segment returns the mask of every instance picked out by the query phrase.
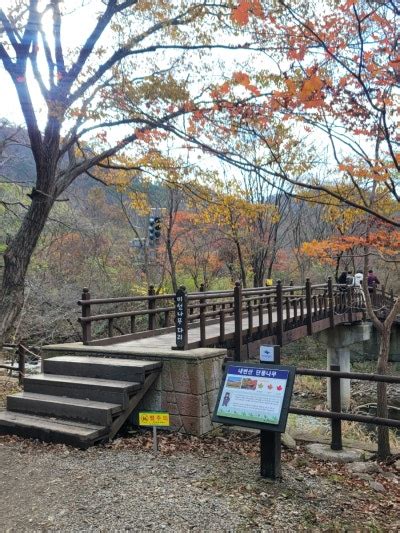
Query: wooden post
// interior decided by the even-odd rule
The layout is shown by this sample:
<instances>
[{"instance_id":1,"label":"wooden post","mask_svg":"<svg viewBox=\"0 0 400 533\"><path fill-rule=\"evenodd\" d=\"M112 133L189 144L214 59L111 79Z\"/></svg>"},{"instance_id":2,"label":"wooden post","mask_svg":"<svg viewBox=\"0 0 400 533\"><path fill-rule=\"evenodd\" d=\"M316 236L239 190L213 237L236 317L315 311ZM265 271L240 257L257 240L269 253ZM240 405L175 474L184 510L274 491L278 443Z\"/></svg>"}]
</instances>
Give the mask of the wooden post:
<instances>
[{"instance_id":1,"label":"wooden post","mask_svg":"<svg viewBox=\"0 0 400 533\"><path fill-rule=\"evenodd\" d=\"M19 380L19 384L21 385L23 381L25 373L25 352L23 347L20 343L18 346L18 360Z\"/></svg>"},{"instance_id":2,"label":"wooden post","mask_svg":"<svg viewBox=\"0 0 400 533\"><path fill-rule=\"evenodd\" d=\"M153 285L150 285L148 289L148 294L150 297L148 300L148 310L150 311L155 309L156 307L156 301L154 297L155 295L155 289ZM148 330L154 330L155 328L155 313L149 313L148 316Z\"/></svg>"},{"instance_id":3,"label":"wooden post","mask_svg":"<svg viewBox=\"0 0 400 533\"><path fill-rule=\"evenodd\" d=\"M136 321L136 317L135 315L131 315L130 318L130 329L131 333L135 333Z\"/></svg>"},{"instance_id":4,"label":"wooden post","mask_svg":"<svg viewBox=\"0 0 400 533\"><path fill-rule=\"evenodd\" d=\"M248 302L247 306L248 318L248 340L251 340L251 338L253 331L253 313L252 302L251 298Z\"/></svg>"},{"instance_id":5,"label":"wooden post","mask_svg":"<svg viewBox=\"0 0 400 533\"><path fill-rule=\"evenodd\" d=\"M220 340L219 338L220 343L224 343L225 341L225 313L224 309L221 308L219 312L220 332Z\"/></svg>"},{"instance_id":6,"label":"wooden post","mask_svg":"<svg viewBox=\"0 0 400 533\"><path fill-rule=\"evenodd\" d=\"M176 324L176 345L178 349L185 350L188 348L188 326L187 305L188 299L186 289L184 286L181 286L176 293L175 299L175 303L176 309L175 308Z\"/></svg>"},{"instance_id":7,"label":"wooden post","mask_svg":"<svg viewBox=\"0 0 400 533\"><path fill-rule=\"evenodd\" d=\"M235 323L234 346L234 359L237 361L243 361L244 359L243 345L242 322L242 290L241 283L237 281L234 288L234 319Z\"/></svg>"},{"instance_id":8,"label":"wooden post","mask_svg":"<svg viewBox=\"0 0 400 533\"><path fill-rule=\"evenodd\" d=\"M330 396L331 410L334 412L341 413L341 404L340 381L340 377L330 377ZM332 419L331 424L332 431L331 444L331 450L342 450L342 444L341 419ZM331 371L340 371L340 365L331 365L330 368Z\"/></svg>"},{"instance_id":9,"label":"wooden post","mask_svg":"<svg viewBox=\"0 0 400 533\"><path fill-rule=\"evenodd\" d=\"M334 322L335 310L333 292L333 287L332 278L328 276L328 283L327 281L328 289L328 315L329 317L330 327L334 327Z\"/></svg>"},{"instance_id":10,"label":"wooden post","mask_svg":"<svg viewBox=\"0 0 400 533\"><path fill-rule=\"evenodd\" d=\"M307 335L311 335L313 334L312 313L312 306L311 285L310 280L308 277L306 280L305 290L306 296L306 317L307 331Z\"/></svg>"},{"instance_id":11,"label":"wooden post","mask_svg":"<svg viewBox=\"0 0 400 533\"><path fill-rule=\"evenodd\" d=\"M90 321L86 322L82 322L82 333L83 345L88 344L92 340L91 325ZM82 317L86 318L91 316L91 309L90 304L82 303ZM81 300L85 301L90 300L90 294L88 288L83 288Z\"/></svg>"},{"instance_id":12,"label":"wooden post","mask_svg":"<svg viewBox=\"0 0 400 533\"><path fill-rule=\"evenodd\" d=\"M206 319L205 315L206 309L206 297L202 297L199 299L200 303L200 307L199 311L200 317L200 345L203 347L207 346L206 345ZM205 287L203 283L200 286L200 292L205 292Z\"/></svg>"},{"instance_id":13,"label":"wooden post","mask_svg":"<svg viewBox=\"0 0 400 533\"><path fill-rule=\"evenodd\" d=\"M283 345L283 312L282 289L282 285L281 280L278 280L276 287L276 298L277 320L276 334L277 338L277 344L281 346Z\"/></svg>"}]
</instances>

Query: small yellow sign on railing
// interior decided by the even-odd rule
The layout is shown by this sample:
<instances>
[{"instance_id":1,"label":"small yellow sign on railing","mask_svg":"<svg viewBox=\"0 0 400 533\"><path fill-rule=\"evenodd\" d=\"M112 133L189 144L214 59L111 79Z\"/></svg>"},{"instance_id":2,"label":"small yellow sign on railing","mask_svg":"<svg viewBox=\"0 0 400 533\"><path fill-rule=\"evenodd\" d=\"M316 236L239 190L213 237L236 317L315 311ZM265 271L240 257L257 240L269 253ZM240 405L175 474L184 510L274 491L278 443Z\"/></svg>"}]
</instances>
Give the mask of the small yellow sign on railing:
<instances>
[{"instance_id":1,"label":"small yellow sign on railing","mask_svg":"<svg viewBox=\"0 0 400 533\"><path fill-rule=\"evenodd\" d=\"M165 412L139 412L139 426L149 426L166 427L170 426L170 417L169 413Z\"/></svg>"},{"instance_id":2,"label":"small yellow sign on railing","mask_svg":"<svg viewBox=\"0 0 400 533\"><path fill-rule=\"evenodd\" d=\"M268 286L272 286L273 284L273 279L269 278L268 277L265 281L265 285Z\"/></svg>"}]
</instances>

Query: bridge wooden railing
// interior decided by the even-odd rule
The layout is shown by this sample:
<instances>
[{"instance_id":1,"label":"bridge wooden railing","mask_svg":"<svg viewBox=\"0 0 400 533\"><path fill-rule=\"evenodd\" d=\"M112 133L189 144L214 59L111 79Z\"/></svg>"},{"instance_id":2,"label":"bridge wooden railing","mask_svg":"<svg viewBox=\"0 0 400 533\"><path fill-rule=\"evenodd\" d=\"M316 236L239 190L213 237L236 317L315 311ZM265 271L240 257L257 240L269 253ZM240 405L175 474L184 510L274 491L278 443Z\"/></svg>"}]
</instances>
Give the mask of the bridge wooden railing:
<instances>
[{"instance_id":1,"label":"bridge wooden railing","mask_svg":"<svg viewBox=\"0 0 400 533\"><path fill-rule=\"evenodd\" d=\"M365 307L362 292L359 288L336 285L329 278L327 283L312 285L308 279L304 286L283 286L279 280L275 286L243 289L237 282L233 290L215 291L204 291L203 286L199 292L187 293L183 286L174 294L155 294L154 286L150 286L147 295L112 298L100 298L92 299L88 289L83 289L82 298L78 303L82 309L81 318L83 344L88 345L106 345L176 331L176 349L221 345L234 346L238 358L246 342L265 337L274 337L277 344L283 344L283 335L292 330L298 330L299 337L313 334L317 323L328 319L331 328L338 321L334 318L345 313L349 322L353 322L353 314L363 312ZM393 301L393 294L387 294L384 289L374 290L372 296L374 307L386 307ZM199 340L189 342L189 331L193 328L199 328ZM207 325L219 324L217 336L208 334ZM234 331L227 332L227 325L234 321Z\"/></svg>"}]
</instances>

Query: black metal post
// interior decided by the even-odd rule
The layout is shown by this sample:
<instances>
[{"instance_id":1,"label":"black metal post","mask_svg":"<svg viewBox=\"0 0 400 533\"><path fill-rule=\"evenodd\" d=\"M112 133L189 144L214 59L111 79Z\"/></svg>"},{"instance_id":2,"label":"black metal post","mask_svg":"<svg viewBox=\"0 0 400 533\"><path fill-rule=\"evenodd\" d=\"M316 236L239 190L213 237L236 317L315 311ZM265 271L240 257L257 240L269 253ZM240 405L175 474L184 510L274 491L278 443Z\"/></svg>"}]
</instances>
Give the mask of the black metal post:
<instances>
[{"instance_id":1,"label":"black metal post","mask_svg":"<svg viewBox=\"0 0 400 533\"><path fill-rule=\"evenodd\" d=\"M330 377L330 396L331 410L334 412L341 413L341 400L340 381L340 377ZM342 442L341 419L332 419L331 422L332 437L331 438L331 450L342 450ZM340 371L340 365L331 365L330 368L331 371Z\"/></svg>"}]
</instances>

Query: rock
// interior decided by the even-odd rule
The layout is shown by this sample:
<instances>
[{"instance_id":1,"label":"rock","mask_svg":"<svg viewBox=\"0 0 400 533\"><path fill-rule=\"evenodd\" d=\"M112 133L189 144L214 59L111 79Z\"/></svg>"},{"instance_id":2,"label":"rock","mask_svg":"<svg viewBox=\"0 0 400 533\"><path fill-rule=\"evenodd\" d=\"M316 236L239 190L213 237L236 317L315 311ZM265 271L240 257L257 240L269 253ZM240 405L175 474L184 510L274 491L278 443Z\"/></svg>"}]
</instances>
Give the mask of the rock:
<instances>
[{"instance_id":1,"label":"rock","mask_svg":"<svg viewBox=\"0 0 400 533\"><path fill-rule=\"evenodd\" d=\"M373 455L362 450L352 449L332 450L329 445L316 443L314 443L306 446L307 451L317 458L325 461L343 463L347 463L361 461L369 458Z\"/></svg>"},{"instance_id":2,"label":"rock","mask_svg":"<svg viewBox=\"0 0 400 533\"><path fill-rule=\"evenodd\" d=\"M372 480L370 475L363 473L357 473L353 475L358 479L366 481L370 481Z\"/></svg>"},{"instance_id":3,"label":"rock","mask_svg":"<svg viewBox=\"0 0 400 533\"><path fill-rule=\"evenodd\" d=\"M400 470L400 459L399 459L395 461L394 466L397 470Z\"/></svg>"},{"instance_id":4,"label":"rock","mask_svg":"<svg viewBox=\"0 0 400 533\"><path fill-rule=\"evenodd\" d=\"M374 481L370 481L369 484L370 487L374 490L378 492L385 492L385 488L381 483Z\"/></svg>"},{"instance_id":5,"label":"rock","mask_svg":"<svg viewBox=\"0 0 400 533\"><path fill-rule=\"evenodd\" d=\"M295 450L296 448L296 442L292 436L288 433L286 432L281 435L281 441L284 446L289 449Z\"/></svg>"},{"instance_id":6,"label":"rock","mask_svg":"<svg viewBox=\"0 0 400 533\"><path fill-rule=\"evenodd\" d=\"M379 472L380 470L377 464L373 462L357 462L359 461L351 463L347 466L347 470L351 472L352 473L364 473L368 474L375 473Z\"/></svg>"}]
</instances>

